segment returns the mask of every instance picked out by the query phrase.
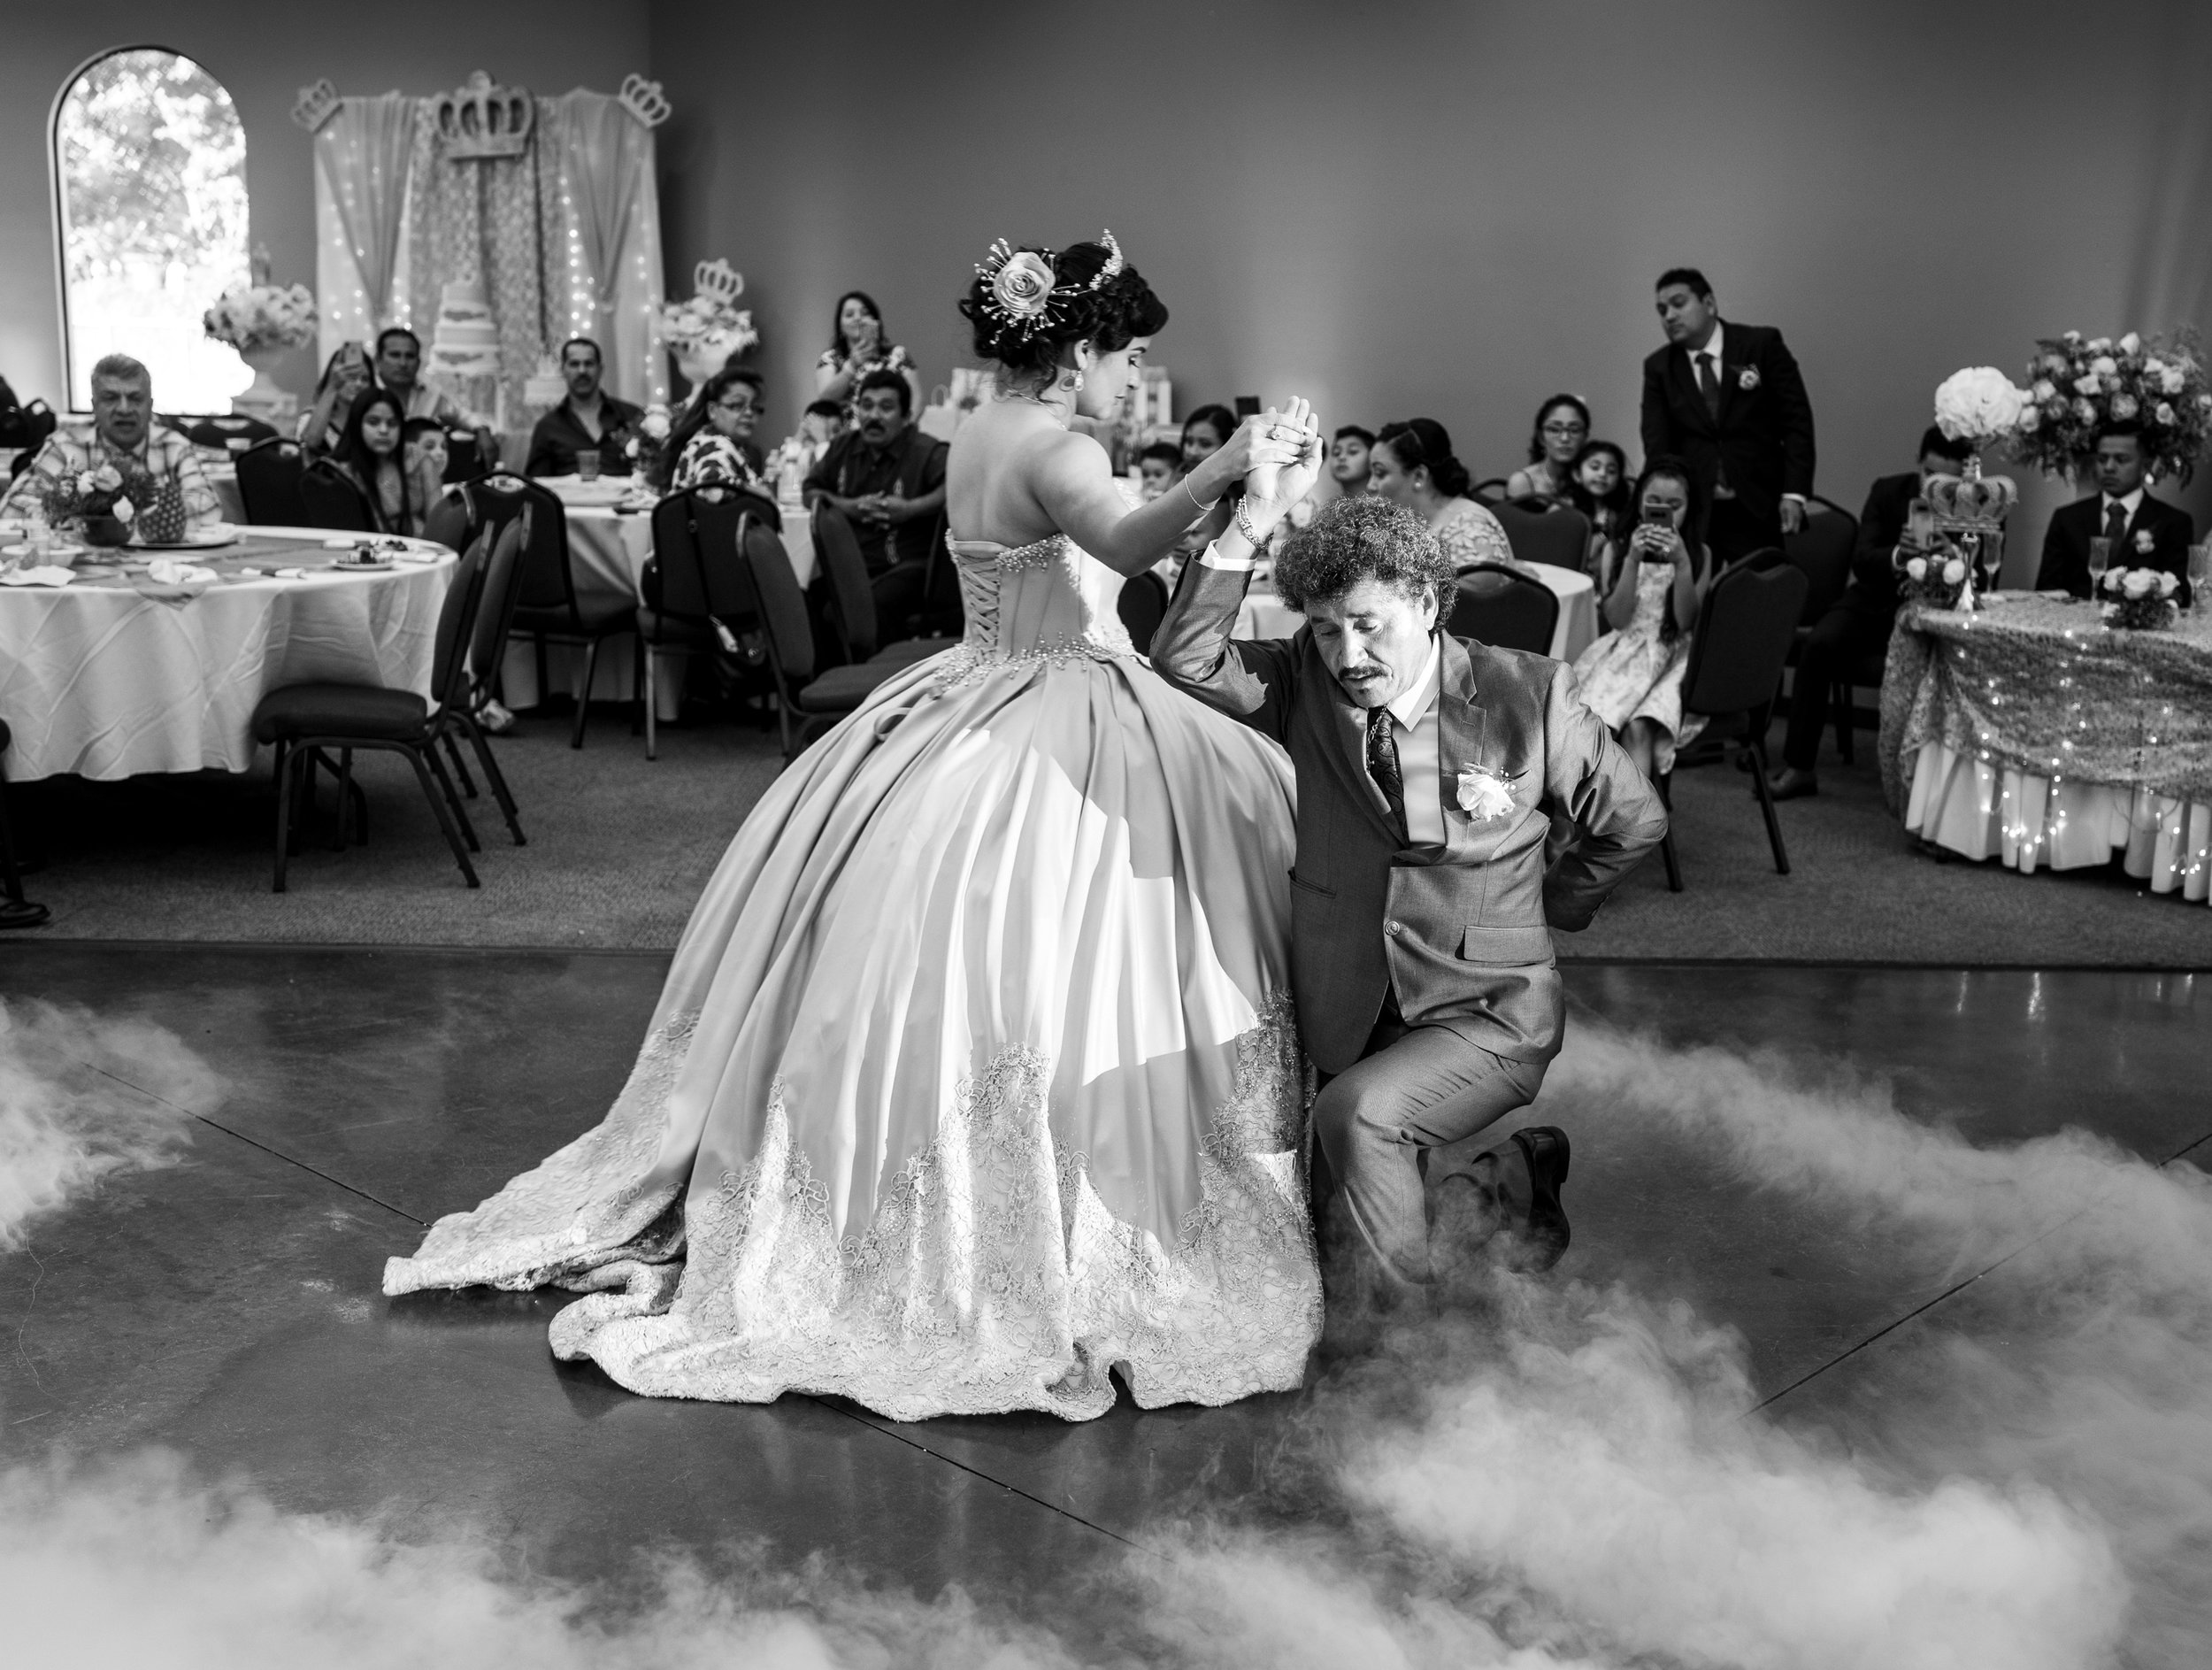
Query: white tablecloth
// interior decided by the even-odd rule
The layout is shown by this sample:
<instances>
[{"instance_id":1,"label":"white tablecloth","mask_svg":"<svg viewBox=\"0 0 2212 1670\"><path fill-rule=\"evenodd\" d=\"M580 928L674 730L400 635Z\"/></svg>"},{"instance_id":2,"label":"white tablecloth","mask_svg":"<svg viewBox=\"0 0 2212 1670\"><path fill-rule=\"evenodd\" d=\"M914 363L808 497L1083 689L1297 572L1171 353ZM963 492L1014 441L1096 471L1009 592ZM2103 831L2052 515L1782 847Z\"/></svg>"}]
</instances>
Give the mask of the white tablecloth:
<instances>
[{"instance_id":1,"label":"white tablecloth","mask_svg":"<svg viewBox=\"0 0 2212 1670\"><path fill-rule=\"evenodd\" d=\"M1587 575L1554 565L1531 564L1522 570L1542 582L1560 599L1560 609L1548 653L1556 659L1571 660L1597 637L1597 624L1594 583ZM1245 638L1287 637L1296 633L1305 619L1271 593L1248 594L1240 608L1233 635Z\"/></svg>"},{"instance_id":2,"label":"white tablecloth","mask_svg":"<svg viewBox=\"0 0 2212 1670\"><path fill-rule=\"evenodd\" d=\"M2187 900L2212 902L2212 804L2162 796L2148 789L2062 781L1975 758L1937 741L1924 742L1915 761L1905 820L1907 830L1977 861L1994 857L2024 874L2042 865L2062 869L2106 865L2119 850L2126 874L2147 881L2153 893L2181 892Z\"/></svg>"},{"instance_id":3,"label":"white tablecloth","mask_svg":"<svg viewBox=\"0 0 2212 1670\"><path fill-rule=\"evenodd\" d=\"M644 566L652 555L650 512L618 511L614 506L628 489L627 478L604 478L588 484L573 476L541 478L542 483L565 501L572 567L580 595L638 600ZM627 702L633 698L636 640L626 636L609 640L600 649L590 695L594 700ZM537 681L537 650L534 640L511 638L502 670L504 700L517 709L534 707L543 698ZM804 507L784 504L782 543L803 589L812 579L815 550ZM679 712L688 658L680 651L657 656L656 706L660 718L673 719ZM547 684L574 697L581 689L586 652L569 645L546 646Z\"/></svg>"},{"instance_id":4,"label":"white tablecloth","mask_svg":"<svg viewBox=\"0 0 2212 1670\"><path fill-rule=\"evenodd\" d=\"M256 528L243 543L200 558L224 577L204 595L176 604L142 596L128 579L79 580L64 588L0 587L0 712L14 732L7 773L19 781L66 773L107 781L153 772L246 771L254 755L250 717L264 694L282 685L315 681L379 685L428 695L435 627L455 560L448 551L436 562L367 573L330 573L326 529ZM240 566L307 567L304 579L245 578L232 572Z\"/></svg>"}]
</instances>

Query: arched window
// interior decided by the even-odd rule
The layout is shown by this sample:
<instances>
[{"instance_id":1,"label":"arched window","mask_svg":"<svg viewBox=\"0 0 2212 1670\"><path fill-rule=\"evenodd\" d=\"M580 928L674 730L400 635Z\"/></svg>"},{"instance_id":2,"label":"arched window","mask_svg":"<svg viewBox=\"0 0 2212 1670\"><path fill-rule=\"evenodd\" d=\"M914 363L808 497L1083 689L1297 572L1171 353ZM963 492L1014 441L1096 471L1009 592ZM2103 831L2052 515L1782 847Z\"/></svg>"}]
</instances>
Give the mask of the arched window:
<instances>
[{"instance_id":1,"label":"arched window","mask_svg":"<svg viewBox=\"0 0 2212 1670\"><path fill-rule=\"evenodd\" d=\"M225 289L248 280L250 265L244 133L230 95L200 65L180 54L154 47L111 51L84 66L63 89L54 110L52 148L58 222L65 346L71 404L88 409L90 368L104 353L120 351L142 360L151 371L157 407L170 412L221 412L253 379L234 349L205 339L201 316Z\"/></svg>"}]
</instances>

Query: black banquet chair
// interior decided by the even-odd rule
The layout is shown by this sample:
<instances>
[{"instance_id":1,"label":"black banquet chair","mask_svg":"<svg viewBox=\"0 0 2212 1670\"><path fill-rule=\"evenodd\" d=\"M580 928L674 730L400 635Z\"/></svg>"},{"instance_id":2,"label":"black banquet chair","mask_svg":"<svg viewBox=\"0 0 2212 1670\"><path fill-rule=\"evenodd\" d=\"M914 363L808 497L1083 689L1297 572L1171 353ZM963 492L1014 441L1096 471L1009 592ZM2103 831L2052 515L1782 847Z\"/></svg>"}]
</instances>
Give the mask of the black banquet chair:
<instances>
[{"instance_id":1,"label":"black banquet chair","mask_svg":"<svg viewBox=\"0 0 2212 1670\"><path fill-rule=\"evenodd\" d=\"M249 524L296 527L312 526L301 489L301 478L308 465L304 451L299 443L281 436L260 441L236 455L235 466L239 489Z\"/></svg>"},{"instance_id":2,"label":"black banquet chair","mask_svg":"<svg viewBox=\"0 0 2212 1670\"><path fill-rule=\"evenodd\" d=\"M468 853L471 841L458 794L437 750L463 717L471 684L467 657L491 569L503 566L511 574L524 535L518 520L501 532L495 547L481 537L458 560L439 618L435 636L430 702L411 690L337 683L306 683L280 687L264 696L251 720L254 740L274 746L277 808L274 891L286 891L293 809L318 758L329 750L341 753L339 813L342 843L350 782L349 751L362 750L397 752L408 759L469 888L480 886Z\"/></svg>"},{"instance_id":3,"label":"black banquet chair","mask_svg":"<svg viewBox=\"0 0 2212 1670\"><path fill-rule=\"evenodd\" d=\"M1548 511L1533 511L1510 502L1487 506L1504 530L1514 557L1524 563L1541 563L1580 572L1586 568L1590 529L1588 518L1570 506L1561 505Z\"/></svg>"},{"instance_id":4,"label":"black banquet chair","mask_svg":"<svg viewBox=\"0 0 2212 1670\"><path fill-rule=\"evenodd\" d=\"M375 519L367 496L349 475L326 460L317 460L303 469L298 484L303 512L300 525L343 532L373 533Z\"/></svg>"},{"instance_id":5,"label":"black banquet chair","mask_svg":"<svg viewBox=\"0 0 2212 1670\"><path fill-rule=\"evenodd\" d=\"M1470 568L1458 578L1445 626L1450 634L1495 647L1548 654L1557 625L1559 596L1540 581L1497 565L1484 564Z\"/></svg>"},{"instance_id":6,"label":"black banquet chair","mask_svg":"<svg viewBox=\"0 0 2212 1670\"><path fill-rule=\"evenodd\" d=\"M760 618L760 604L744 557L743 543L757 527L781 550L780 543L755 511L755 496L711 481L670 494L652 510L653 552L641 574L634 621L641 651L638 667L648 760L657 758L657 707L655 681L659 655L666 651L722 657L725 664L761 671L764 689L780 696L787 683ZM778 709L787 758L790 751L790 712L787 699Z\"/></svg>"},{"instance_id":7,"label":"black banquet chair","mask_svg":"<svg viewBox=\"0 0 2212 1670\"><path fill-rule=\"evenodd\" d=\"M24 896L8 812L4 756L12 743L12 734L4 720L0 720L0 886L4 888L4 897L0 897L0 930L42 926L50 917L48 906L27 901Z\"/></svg>"},{"instance_id":8,"label":"black banquet chair","mask_svg":"<svg viewBox=\"0 0 2212 1670\"><path fill-rule=\"evenodd\" d=\"M279 437L279 431L266 421L242 415L227 414L180 417L173 420L186 438L196 447L219 449L239 454L252 446Z\"/></svg>"},{"instance_id":9,"label":"black banquet chair","mask_svg":"<svg viewBox=\"0 0 2212 1670\"><path fill-rule=\"evenodd\" d=\"M1685 672L1681 711L1716 719L1743 715L1755 789L1762 809L1778 874L1790 873L1789 861L1769 785L1764 738L1780 679L1809 588L1806 574L1779 551L1770 548L1749 555L1721 572L1706 594ZM1684 890L1671 827L1661 846L1671 890ZM1671 806L1671 772L1655 784L1663 800Z\"/></svg>"}]
</instances>

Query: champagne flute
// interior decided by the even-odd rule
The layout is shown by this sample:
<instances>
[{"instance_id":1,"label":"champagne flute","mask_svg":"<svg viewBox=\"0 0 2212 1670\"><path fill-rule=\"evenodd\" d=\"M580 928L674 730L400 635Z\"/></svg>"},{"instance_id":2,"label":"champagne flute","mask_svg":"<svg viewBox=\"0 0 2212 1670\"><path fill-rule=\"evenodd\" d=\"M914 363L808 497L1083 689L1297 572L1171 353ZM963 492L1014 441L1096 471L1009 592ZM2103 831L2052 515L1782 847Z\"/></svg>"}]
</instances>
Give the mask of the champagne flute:
<instances>
[{"instance_id":1,"label":"champagne flute","mask_svg":"<svg viewBox=\"0 0 2212 1670\"><path fill-rule=\"evenodd\" d=\"M2090 541L2089 561L2088 565L2093 595L2101 589L2103 577L2109 565L2112 543L2108 537L2094 536Z\"/></svg>"},{"instance_id":2,"label":"champagne flute","mask_svg":"<svg viewBox=\"0 0 2212 1670\"><path fill-rule=\"evenodd\" d=\"M2191 612L2195 614L2205 607L2205 589L2212 581L2212 543L2197 543L2187 547L2185 575L2191 595Z\"/></svg>"}]
</instances>

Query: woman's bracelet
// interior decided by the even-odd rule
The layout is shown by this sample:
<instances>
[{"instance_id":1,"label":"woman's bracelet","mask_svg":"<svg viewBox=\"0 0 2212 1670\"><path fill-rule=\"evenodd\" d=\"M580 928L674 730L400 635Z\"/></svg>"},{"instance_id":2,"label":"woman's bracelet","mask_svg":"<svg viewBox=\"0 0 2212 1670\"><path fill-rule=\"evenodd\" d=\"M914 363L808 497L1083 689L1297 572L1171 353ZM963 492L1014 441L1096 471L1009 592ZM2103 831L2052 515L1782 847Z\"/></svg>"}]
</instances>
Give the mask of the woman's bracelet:
<instances>
[{"instance_id":1,"label":"woman's bracelet","mask_svg":"<svg viewBox=\"0 0 2212 1670\"><path fill-rule=\"evenodd\" d=\"M1190 478L1187 473L1182 481L1187 495L1202 514L1210 512L1219 501L1218 495L1214 502L1202 502L1197 499L1194 490L1190 485Z\"/></svg>"},{"instance_id":2,"label":"woman's bracelet","mask_svg":"<svg viewBox=\"0 0 2212 1670\"><path fill-rule=\"evenodd\" d=\"M1234 517L1234 525L1256 551L1265 548L1265 537L1255 529L1248 519L1249 495L1238 504Z\"/></svg>"}]
</instances>

